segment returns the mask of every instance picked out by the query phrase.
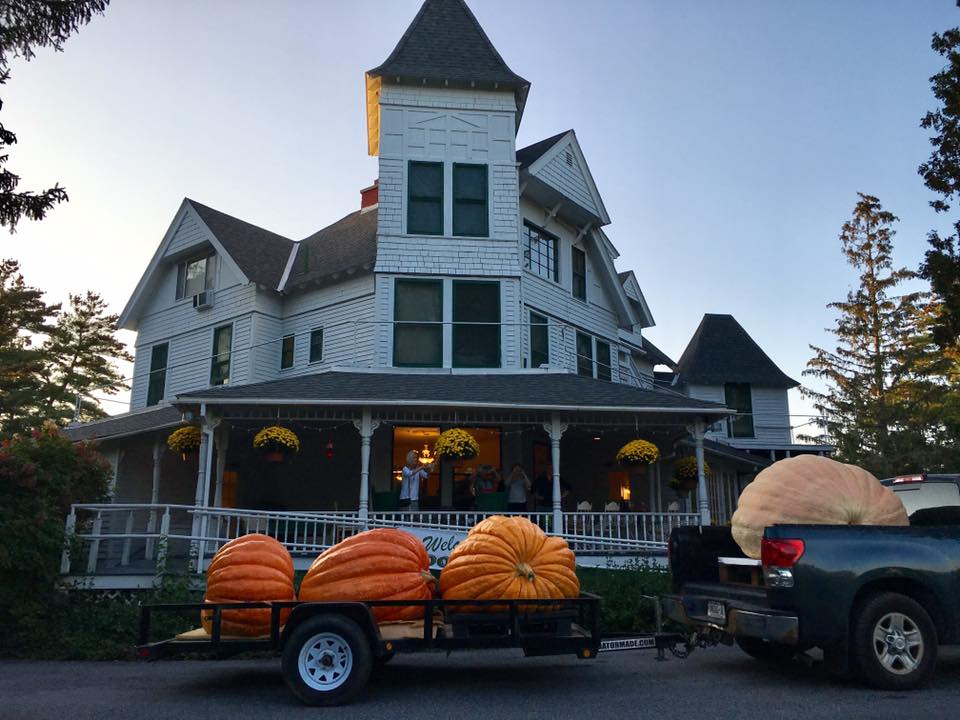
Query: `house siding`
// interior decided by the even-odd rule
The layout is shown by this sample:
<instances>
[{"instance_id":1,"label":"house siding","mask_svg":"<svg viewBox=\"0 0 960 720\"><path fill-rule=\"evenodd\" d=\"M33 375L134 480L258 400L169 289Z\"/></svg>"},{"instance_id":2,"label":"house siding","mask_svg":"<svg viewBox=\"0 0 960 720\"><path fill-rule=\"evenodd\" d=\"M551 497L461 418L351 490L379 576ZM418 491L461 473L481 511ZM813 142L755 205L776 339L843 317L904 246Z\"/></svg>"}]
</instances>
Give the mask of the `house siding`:
<instances>
[{"instance_id":1,"label":"house siding","mask_svg":"<svg viewBox=\"0 0 960 720\"><path fill-rule=\"evenodd\" d=\"M582 169L579 164L576 153L568 145L559 149L558 154L548 162L535 174L539 178L573 200L582 207L588 210L596 216L600 216L600 211L596 204L590 191ZM566 159L568 153L571 157L572 164L568 165Z\"/></svg>"},{"instance_id":2,"label":"house siding","mask_svg":"<svg viewBox=\"0 0 960 720\"><path fill-rule=\"evenodd\" d=\"M164 253L164 257L170 257L183 254L188 251L197 249L210 242L210 232L191 209L183 214L179 224Z\"/></svg>"},{"instance_id":3,"label":"house siding","mask_svg":"<svg viewBox=\"0 0 960 720\"><path fill-rule=\"evenodd\" d=\"M791 443L788 396L786 389L751 386L752 411L754 428L754 438L731 438L727 436L725 423L717 423L705 437L722 441L739 448L765 448ZM725 404L725 397L723 386L686 385L688 397Z\"/></svg>"},{"instance_id":4,"label":"house siding","mask_svg":"<svg viewBox=\"0 0 960 720\"><path fill-rule=\"evenodd\" d=\"M380 96L381 116L377 272L483 276L519 276L518 237L518 177L515 156L514 118L515 102L512 93L479 91L423 89L391 86L383 89ZM444 162L444 234L437 236L406 235L405 231L407 166L410 160ZM456 162L488 164L489 238L452 237L452 165Z\"/></svg>"}]
</instances>

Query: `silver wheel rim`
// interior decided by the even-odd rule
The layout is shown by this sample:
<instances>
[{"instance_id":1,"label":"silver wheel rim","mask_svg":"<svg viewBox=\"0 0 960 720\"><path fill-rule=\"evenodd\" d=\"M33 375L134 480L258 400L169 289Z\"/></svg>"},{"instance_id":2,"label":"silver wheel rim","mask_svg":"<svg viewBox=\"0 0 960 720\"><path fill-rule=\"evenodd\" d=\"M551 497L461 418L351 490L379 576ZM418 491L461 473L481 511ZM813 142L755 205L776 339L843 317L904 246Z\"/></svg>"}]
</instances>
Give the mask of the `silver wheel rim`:
<instances>
[{"instance_id":1,"label":"silver wheel rim","mask_svg":"<svg viewBox=\"0 0 960 720\"><path fill-rule=\"evenodd\" d=\"M313 689L325 692L334 690L346 682L351 673L353 665L353 654L349 644L343 637L334 633L327 632L314 635L302 646L298 659L298 666L300 675L305 684Z\"/></svg>"},{"instance_id":2,"label":"silver wheel rim","mask_svg":"<svg viewBox=\"0 0 960 720\"><path fill-rule=\"evenodd\" d=\"M894 612L885 615L876 623L873 634L873 649L876 657L885 670L896 675L908 675L917 669L924 657L924 641L919 628L910 617L902 613Z\"/></svg>"}]
</instances>

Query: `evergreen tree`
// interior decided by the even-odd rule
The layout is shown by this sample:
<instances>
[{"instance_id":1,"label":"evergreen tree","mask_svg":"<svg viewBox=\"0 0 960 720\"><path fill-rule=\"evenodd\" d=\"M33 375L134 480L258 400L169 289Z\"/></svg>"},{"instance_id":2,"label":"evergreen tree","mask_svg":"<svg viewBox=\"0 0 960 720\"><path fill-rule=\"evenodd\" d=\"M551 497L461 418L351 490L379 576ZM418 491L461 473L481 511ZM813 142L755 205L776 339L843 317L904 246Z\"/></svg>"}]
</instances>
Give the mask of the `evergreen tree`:
<instances>
[{"instance_id":1,"label":"evergreen tree","mask_svg":"<svg viewBox=\"0 0 960 720\"><path fill-rule=\"evenodd\" d=\"M67 38L92 19L94 15L103 13L110 0L0 0L0 86L10 78L9 63L15 58L32 59L36 48L47 47L60 51ZM22 217L40 221L55 204L68 200L65 190L58 185L37 193L17 190L21 178L3 166L8 158L6 149L17 142L16 134L0 124L0 223L13 233Z\"/></svg>"},{"instance_id":2,"label":"evergreen tree","mask_svg":"<svg viewBox=\"0 0 960 720\"><path fill-rule=\"evenodd\" d=\"M930 140L933 148L929 159L920 165L918 170L928 188L938 195L930 204L939 213L946 213L960 190L960 28L954 28L933 36L931 47L947 61L944 68L930 78L934 95L940 103L938 108L925 114L920 126L934 133ZM960 221L953 222L953 233L944 237L934 230L928 234L929 249L918 273L930 282L933 298L931 331L936 342L942 349L956 353L960 337L960 236Z\"/></svg>"},{"instance_id":3,"label":"evergreen tree","mask_svg":"<svg viewBox=\"0 0 960 720\"><path fill-rule=\"evenodd\" d=\"M122 374L114 363L118 360L133 362L133 358L114 333L119 317L114 314L106 314L107 304L98 294L89 291L81 295L70 295L69 309L60 313L44 347L47 381L43 390L46 417L60 423L74 419L77 410L77 419L88 420L102 417L106 414L94 396L94 392L112 395L127 387L123 382Z\"/></svg>"},{"instance_id":4,"label":"evergreen tree","mask_svg":"<svg viewBox=\"0 0 960 720\"><path fill-rule=\"evenodd\" d=\"M846 300L828 304L840 314L831 332L837 338L834 350L811 346L814 355L803 374L825 381L828 389L823 393L804 388L803 393L812 399L821 418L818 422L820 434L806 439L836 446L839 459L865 467L881 477L910 469L905 450L920 444L921 430L912 426L904 402L904 381L912 366L904 352L916 332L918 293L896 295L900 284L915 275L906 269L894 269L892 262L893 225L899 218L884 209L876 197L860 193L851 219L844 223L840 235L842 250L846 260L859 274L857 286L847 294Z\"/></svg>"},{"instance_id":5,"label":"evergreen tree","mask_svg":"<svg viewBox=\"0 0 960 720\"><path fill-rule=\"evenodd\" d=\"M45 356L42 339L52 328L52 319L60 306L45 304L41 290L27 285L20 271L19 263L14 260L2 260L0 264L0 427L6 430L23 430L20 422L24 417L33 415L38 411L39 399L44 382Z\"/></svg>"}]
</instances>

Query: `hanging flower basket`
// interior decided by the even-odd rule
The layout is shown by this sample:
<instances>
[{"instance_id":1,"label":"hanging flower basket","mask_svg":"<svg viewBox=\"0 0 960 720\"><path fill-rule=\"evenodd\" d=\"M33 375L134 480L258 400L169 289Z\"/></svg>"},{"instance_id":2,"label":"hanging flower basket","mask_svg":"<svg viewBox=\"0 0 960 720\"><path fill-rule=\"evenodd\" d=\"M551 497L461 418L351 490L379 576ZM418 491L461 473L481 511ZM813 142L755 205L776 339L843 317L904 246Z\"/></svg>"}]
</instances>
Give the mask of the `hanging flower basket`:
<instances>
[{"instance_id":1,"label":"hanging flower basket","mask_svg":"<svg viewBox=\"0 0 960 720\"><path fill-rule=\"evenodd\" d=\"M291 430L278 426L269 426L259 431L255 436L253 442L253 447L264 454L264 459L269 462L282 462L288 455L297 453L300 449L300 442L298 436Z\"/></svg>"},{"instance_id":2,"label":"hanging flower basket","mask_svg":"<svg viewBox=\"0 0 960 720\"><path fill-rule=\"evenodd\" d=\"M200 446L201 435L199 427L195 426L186 426L177 429L170 434L167 439L167 444L170 449L180 454L182 460L186 461L192 453L197 451Z\"/></svg>"},{"instance_id":3,"label":"hanging flower basket","mask_svg":"<svg viewBox=\"0 0 960 720\"><path fill-rule=\"evenodd\" d=\"M463 429L456 428L442 432L434 445L434 455L439 458L444 458L454 460L463 460L475 458L480 452L479 444L473 436Z\"/></svg>"},{"instance_id":4,"label":"hanging flower basket","mask_svg":"<svg viewBox=\"0 0 960 720\"><path fill-rule=\"evenodd\" d=\"M651 464L657 461L660 455L659 449L651 442L641 439L636 439L627 443L619 449L616 455L616 460L621 464L630 467L634 467Z\"/></svg>"},{"instance_id":5,"label":"hanging flower basket","mask_svg":"<svg viewBox=\"0 0 960 720\"><path fill-rule=\"evenodd\" d=\"M677 460L673 468L673 475L668 484L672 488L679 494L685 494L696 488L698 481L698 474L696 457L689 456ZM704 472L705 476L711 475L711 470L708 464L704 461Z\"/></svg>"}]
</instances>

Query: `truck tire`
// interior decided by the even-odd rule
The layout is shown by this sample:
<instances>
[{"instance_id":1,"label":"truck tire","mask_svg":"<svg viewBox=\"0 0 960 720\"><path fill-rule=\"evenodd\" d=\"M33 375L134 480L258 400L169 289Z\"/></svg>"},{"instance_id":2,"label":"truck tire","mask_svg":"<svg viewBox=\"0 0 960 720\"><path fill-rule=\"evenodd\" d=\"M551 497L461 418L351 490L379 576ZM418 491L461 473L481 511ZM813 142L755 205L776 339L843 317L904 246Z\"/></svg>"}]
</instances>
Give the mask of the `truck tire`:
<instances>
[{"instance_id":1,"label":"truck tire","mask_svg":"<svg viewBox=\"0 0 960 720\"><path fill-rule=\"evenodd\" d=\"M874 687L889 690L912 690L929 681L934 671L938 652L937 632L929 615L920 604L908 596L891 592L881 592L867 599L854 614L852 629L852 655L861 678Z\"/></svg>"},{"instance_id":2,"label":"truck tire","mask_svg":"<svg viewBox=\"0 0 960 720\"><path fill-rule=\"evenodd\" d=\"M735 642L745 653L758 660L774 664L783 664L793 659L796 654L796 649L792 646L772 642L758 638L748 637L736 637Z\"/></svg>"},{"instance_id":3,"label":"truck tire","mask_svg":"<svg viewBox=\"0 0 960 720\"><path fill-rule=\"evenodd\" d=\"M293 694L306 705L325 706L346 704L364 688L370 677L372 666L372 653L369 639L364 631L355 621L342 615L331 614L312 617L297 627L285 642L282 654L282 670L285 682Z\"/></svg>"}]
</instances>

